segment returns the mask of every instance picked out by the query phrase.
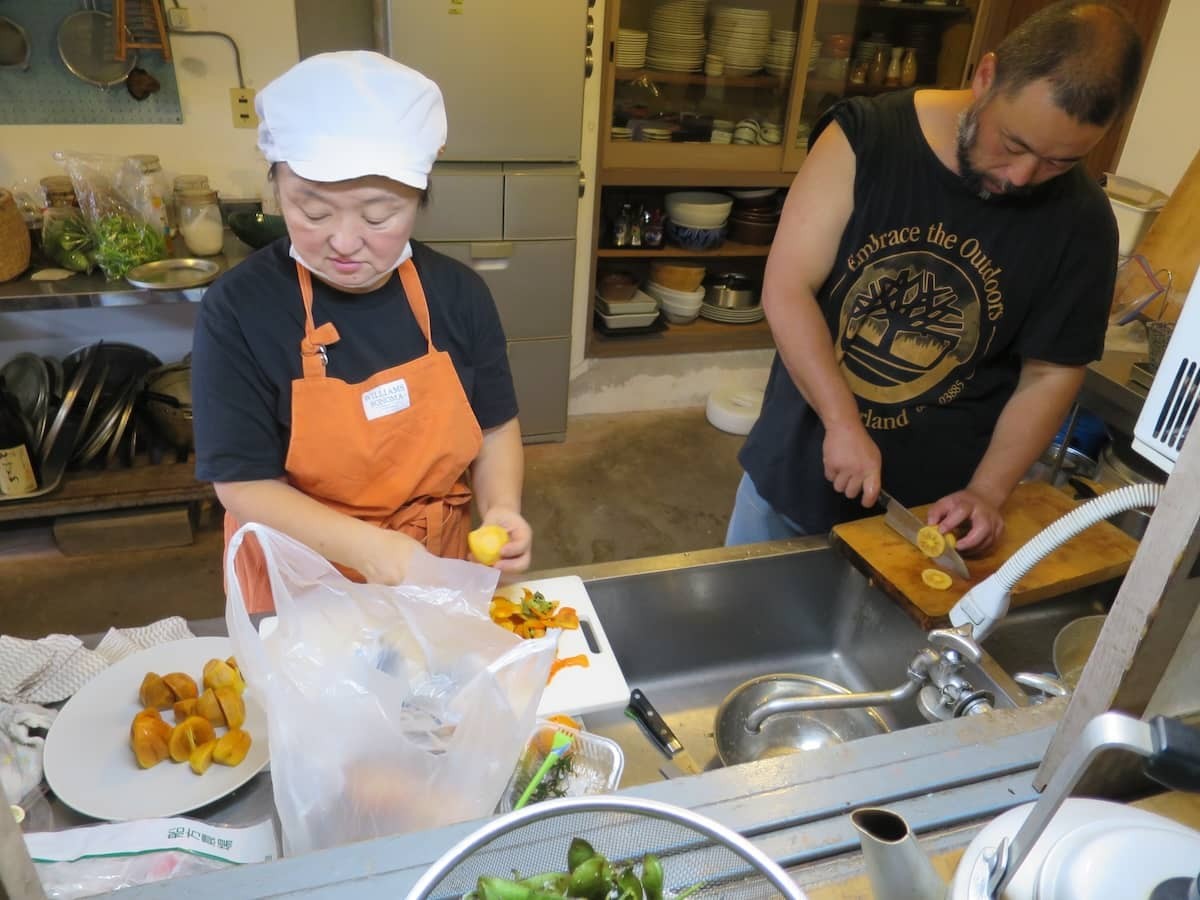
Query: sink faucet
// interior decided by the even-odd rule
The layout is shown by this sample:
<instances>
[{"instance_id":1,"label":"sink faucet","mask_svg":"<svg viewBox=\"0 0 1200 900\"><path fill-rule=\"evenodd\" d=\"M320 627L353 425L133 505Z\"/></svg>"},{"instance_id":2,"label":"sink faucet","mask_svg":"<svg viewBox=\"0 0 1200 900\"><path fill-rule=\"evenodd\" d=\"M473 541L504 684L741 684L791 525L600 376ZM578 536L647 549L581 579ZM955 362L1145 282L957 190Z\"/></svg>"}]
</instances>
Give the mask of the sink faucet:
<instances>
[{"instance_id":1,"label":"sink faucet","mask_svg":"<svg viewBox=\"0 0 1200 900\"><path fill-rule=\"evenodd\" d=\"M982 658L982 651L971 635L971 625L932 630L928 635L930 645L921 649L908 664L905 682L891 690L772 699L753 709L745 719L745 729L751 733L758 733L767 719L775 715L803 711L883 706L898 703L919 695L918 705L924 715L932 721L985 712L991 709L995 698L988 692L975 690L962 674L967 662L978 663Z\"/></svg>"}]
</instances>

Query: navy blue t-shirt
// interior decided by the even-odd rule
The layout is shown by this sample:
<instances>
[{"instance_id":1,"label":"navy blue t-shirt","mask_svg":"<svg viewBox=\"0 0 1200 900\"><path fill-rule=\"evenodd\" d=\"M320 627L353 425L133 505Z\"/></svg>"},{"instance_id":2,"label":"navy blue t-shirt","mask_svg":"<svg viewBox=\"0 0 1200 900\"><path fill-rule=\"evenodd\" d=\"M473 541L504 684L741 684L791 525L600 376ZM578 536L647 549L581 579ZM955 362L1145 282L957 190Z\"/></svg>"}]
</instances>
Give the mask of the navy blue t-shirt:
<instances>
[{"instance_id":1,"label":"navy blue t-shirt","mask_svg":"<svg viewBox=\"0 0 1200 900\"><path fill-rule=\"evenodd\" d=\"M1077 367L1101 356L1115 276L1118 231L1106 196L1079 165L1026 196L981 199L939 160L921 132L911 90L840 102L817 124L812 141L830 121L838 122L856 156L853 212L841 238L833 269L817 294L844 378L857 398L861 419L882 453L884 487L906 506L924 504L966 487L989 444L996 421L1015 388L1024 358ZM738 458L763 498L810 534L822 533L838 523L874 513L835 492L823 474L823 426L775 355L762 411ZM771 252L786 252L777 242Z\"/></svg>"},{"instance_id":2,"label":"navy blue t-shirt","mask_svg":"<svg viewBox=\"0 0 1200 900\"><path fill-rule=\"evenodd\" d=\"M295 264L286 237L255 253L216 280L205 293L194 332L192 360L193 407L197 479L226 483L283 477L291 426L291 386L302 374L300 348L305 318ZM517 404L506 352L506 340L493 299L483 280L468 267L413 240L413 258L429 307L434 347L448 352L480 427L485 430L506 423L517 415ZM327 375L351 383L361 383L380 371L416 359L428 349L397 274L379 288L363 295L340 292L313 277L313 315L315 325L334 322L340 339L328 347Z\"/></svg>"}]
</instances>

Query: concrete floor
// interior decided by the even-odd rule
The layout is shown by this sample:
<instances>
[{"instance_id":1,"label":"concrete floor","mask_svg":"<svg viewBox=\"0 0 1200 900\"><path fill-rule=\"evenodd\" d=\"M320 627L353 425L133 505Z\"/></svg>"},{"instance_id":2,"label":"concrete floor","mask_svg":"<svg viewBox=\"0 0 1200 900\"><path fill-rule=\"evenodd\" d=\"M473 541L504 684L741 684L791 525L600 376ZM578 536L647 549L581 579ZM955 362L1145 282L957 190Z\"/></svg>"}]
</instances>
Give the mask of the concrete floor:
<instances>
[{"instance_id":1,"label":"concrete floor","mask_svg":"<svg viewBox=\"0 0 1200 900\"><path fill-rule=\"evenodd\" d=\"M702 408L581 417L570 420L566 442L527 446L524 511L534 530L533 571L720 546L741 472L735 458L744 438L720 432L707 423ZM198 618L223 615L220 530L210 527L198 531L193 545L179 548L79 557L64 557L54 545L48 529L0 530L0 634L34 637L51 632L85 633L144 623L172 614Z\"/></svg>"}]
</instances>

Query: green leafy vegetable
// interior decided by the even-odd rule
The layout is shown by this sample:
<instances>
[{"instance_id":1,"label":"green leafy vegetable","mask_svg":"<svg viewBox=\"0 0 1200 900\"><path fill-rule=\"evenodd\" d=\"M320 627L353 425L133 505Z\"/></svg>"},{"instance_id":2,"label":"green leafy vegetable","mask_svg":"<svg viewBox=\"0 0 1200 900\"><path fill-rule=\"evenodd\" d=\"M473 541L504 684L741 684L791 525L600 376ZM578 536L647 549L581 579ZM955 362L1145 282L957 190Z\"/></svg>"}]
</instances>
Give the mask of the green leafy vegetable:
<instances>
[{"instance_id":1,"label":"green leafy vegetable","mask_svg":"<svg viewBox=\"0 0 1200 900\"><path fill-rule=\"evenodd\" d=\"M114 279L121 278L131 269L141 264L165 258L167 254L165 240L161 232L154 226L121 214L108 214L95 221L93 229L96 243L95 259L107 278Z\"/></svg>"},{"instance_id":2,"label":"green leafy vegetable","mask_svg":"<svg viewBox=\"0 0 1200 900\"><path fill-rule=\"evenodd\" d=\"M83 220L82 215L78 213L74 215L47 215L43 223L42 236L42 249L46 256L52 261L66 269L78 272L89 272L94 268L95 262L94 256L95 244L94 239Z\"/></svg>"}]
</instances>

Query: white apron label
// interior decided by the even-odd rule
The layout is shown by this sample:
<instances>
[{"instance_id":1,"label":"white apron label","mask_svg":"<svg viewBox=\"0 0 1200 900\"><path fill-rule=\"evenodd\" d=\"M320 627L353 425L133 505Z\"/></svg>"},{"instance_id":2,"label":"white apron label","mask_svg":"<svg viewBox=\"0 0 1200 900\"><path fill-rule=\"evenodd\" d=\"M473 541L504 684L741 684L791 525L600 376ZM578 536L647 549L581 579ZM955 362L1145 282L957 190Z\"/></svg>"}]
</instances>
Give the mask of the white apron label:
<instances>
[{"instance_id":1,"label":"white apron label","mask_svg":"<svg viewBox=\"0 0 1200 900\"><path fill-rule=\"evenodd\" d=\"M408 408L411 404L408 388L405 379L400 379L372 389L363 394L362 401L365 414L368 421L399 412Z\"/></svg>"}]
</instances>

